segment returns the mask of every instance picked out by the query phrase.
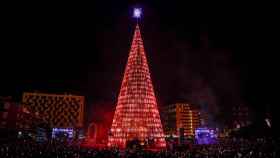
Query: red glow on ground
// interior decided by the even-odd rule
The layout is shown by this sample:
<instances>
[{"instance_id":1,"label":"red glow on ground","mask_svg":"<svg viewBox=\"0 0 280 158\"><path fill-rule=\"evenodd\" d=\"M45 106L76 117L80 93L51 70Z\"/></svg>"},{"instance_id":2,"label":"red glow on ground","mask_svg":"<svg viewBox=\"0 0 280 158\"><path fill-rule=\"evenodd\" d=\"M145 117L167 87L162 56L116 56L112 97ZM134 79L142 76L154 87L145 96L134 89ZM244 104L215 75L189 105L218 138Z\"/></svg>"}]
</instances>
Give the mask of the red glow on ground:
<instances>
[{"instance_id":1,"label":"red glow on ground","mask_svg":"<svg viewBox=\"0 0 280 158\"><path fill-rule=\"evenodd\" d=\"M92 119L90 124L89 125L90 131L88 134L88 145L90 146L98 144L107 144L108 138L108 134L110 127L112 123L114 113L113 110L113 105L112 103L98 102L100 103L95 103L94 106L96 107L92 113ZM95 124L92 126L90 125Z\"/></svg>"}]
</instances>

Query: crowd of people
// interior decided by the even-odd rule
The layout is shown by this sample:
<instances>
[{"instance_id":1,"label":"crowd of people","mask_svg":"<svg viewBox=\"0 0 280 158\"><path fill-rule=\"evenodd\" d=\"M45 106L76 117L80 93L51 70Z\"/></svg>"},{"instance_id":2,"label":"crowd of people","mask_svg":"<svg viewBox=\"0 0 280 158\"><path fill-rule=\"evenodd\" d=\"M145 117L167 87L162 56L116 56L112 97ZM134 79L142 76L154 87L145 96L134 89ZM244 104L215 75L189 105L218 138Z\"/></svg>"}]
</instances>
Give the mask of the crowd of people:
<instances>
[{"instance_id":1,"label":"crowd of people","mask_svg":"<svg viewBox=\"0 0 280 158\"><path fill-rule=\"evenodd\" d=\"M226 140L222 140L218 143L209 145L192 145L187 148L179 148L171 150L162 150L158 151L133 149L120 150L115 148L105 148L99 149L87 148L83 148L77 145L63 143L55 141L51 141L42 143L35 142L30 140L21 140L16 142L3 144L0 145L0 157L3 158L280 158L279 147L279 140L269 139L241 140L228 139Z\"/></svg>"}]
</instances>

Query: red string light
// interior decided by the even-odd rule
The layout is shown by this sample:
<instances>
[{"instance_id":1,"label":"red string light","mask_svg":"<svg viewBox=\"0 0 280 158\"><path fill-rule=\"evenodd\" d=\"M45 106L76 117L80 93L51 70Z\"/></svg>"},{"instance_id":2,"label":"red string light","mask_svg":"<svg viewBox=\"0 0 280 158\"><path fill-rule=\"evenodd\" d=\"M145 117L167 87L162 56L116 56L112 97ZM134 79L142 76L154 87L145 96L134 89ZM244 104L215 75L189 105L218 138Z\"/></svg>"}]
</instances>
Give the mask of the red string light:
<instances>
[{"instance_id":1,"label":"red string light","mask_svg":"<svg viewBox=\"0 0 280 158\"><path fill-rule=\"evenodd\" d=\"M163 130L157 106L156 98L154 92L146 57L145 55L144 48L139 26L137 25L135 30L130 52L124 75L113 120L108 141L108 145L111 146L125 147L127 141L137 138L141 141L144 141L148 139L154 139L155 145L157 147L165 147L166 145L164 137Z\"/></svg>"}]
</instances>

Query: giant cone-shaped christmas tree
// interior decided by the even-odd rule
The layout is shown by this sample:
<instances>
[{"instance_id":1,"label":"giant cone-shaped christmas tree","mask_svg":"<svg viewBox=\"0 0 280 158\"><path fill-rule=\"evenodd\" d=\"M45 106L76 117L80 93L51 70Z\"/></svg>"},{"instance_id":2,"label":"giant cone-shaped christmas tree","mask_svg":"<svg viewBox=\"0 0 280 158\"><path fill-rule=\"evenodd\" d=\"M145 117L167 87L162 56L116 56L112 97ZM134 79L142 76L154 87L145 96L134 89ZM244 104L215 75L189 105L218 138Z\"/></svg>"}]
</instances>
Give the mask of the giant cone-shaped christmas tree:
<instances>
[{"instance_id":1,"label":"giant cone-shaped christmas tree","mask_svg":"<svg viewBox=\"0 0 280 158\"><path fill-rule=\"evenodd\" d=\"M125 147L127 141L134 139L137 139L141 141L149 140L153 140L155 147L165 147L166 145L159 113L151 79L146 57L145 55L144 48L139 26L137 25L134 34L133 40L126 67L124 76L121 87L111 129L109 135L108 141L108 145L111 146Z\"/></svg>"}]
</instances>

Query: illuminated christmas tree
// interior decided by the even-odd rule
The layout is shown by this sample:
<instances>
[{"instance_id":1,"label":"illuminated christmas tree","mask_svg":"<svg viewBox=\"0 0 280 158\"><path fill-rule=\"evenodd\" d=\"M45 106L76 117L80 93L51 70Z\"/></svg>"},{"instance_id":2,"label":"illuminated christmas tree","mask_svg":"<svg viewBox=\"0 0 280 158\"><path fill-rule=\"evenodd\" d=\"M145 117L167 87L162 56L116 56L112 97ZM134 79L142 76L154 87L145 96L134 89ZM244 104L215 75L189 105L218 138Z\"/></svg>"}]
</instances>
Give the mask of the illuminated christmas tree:
<instances>
[{"instance_id":1,"label":"illuminated christmas tree","mask_svg":"<svg viewBox=\"0 0 280 158\"><path fill-rule=\"evenodd\" d=\"M164 137L163 130L158 109L148 66L147 61L144 50L143 42L141 38L140 28L137 23L134 35L126 67L124 76L121 87L111 129L108 140L108 145L111 146L125 147L127 141L134 139L137 139L143 142L148 139L153 139L155 147L165 147L166 145Z\"/></svg>"}]
</instances>

